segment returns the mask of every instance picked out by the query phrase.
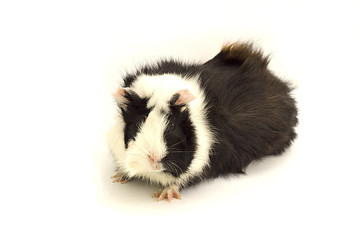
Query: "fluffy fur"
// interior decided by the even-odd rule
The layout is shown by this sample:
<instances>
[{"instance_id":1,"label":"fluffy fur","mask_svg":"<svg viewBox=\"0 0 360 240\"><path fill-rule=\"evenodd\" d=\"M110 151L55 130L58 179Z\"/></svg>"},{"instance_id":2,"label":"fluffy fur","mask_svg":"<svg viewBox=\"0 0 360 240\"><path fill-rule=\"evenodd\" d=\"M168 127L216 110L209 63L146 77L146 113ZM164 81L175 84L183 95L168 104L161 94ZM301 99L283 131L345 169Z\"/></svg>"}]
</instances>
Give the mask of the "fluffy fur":
<instances>
[{"instance_id":1,"label":"fluffy fur","mask_svg":"<svg viewBox=\"0 0 360 240\"><path fill-rule=\"evenodd\" d=\"M119 109L119 116L117 122L108 134L108 142L120 174L125 178L139 178L160 184L165 188L171 186L182 188L199 182L204 179L235 173L243 173L249 164L266 156L280 154L289 146L296 136L294 128L297 124L297 110L295 101L291 96L291 87L271 73L267 67L269 60L258 50L248 43L225 44L219 54L204 64L188 64L172 60L165 60L153 65L147 65L139 69L133 74L128 74L124 79L124 84L115 95Z\"/></svg>"}]
</instances>

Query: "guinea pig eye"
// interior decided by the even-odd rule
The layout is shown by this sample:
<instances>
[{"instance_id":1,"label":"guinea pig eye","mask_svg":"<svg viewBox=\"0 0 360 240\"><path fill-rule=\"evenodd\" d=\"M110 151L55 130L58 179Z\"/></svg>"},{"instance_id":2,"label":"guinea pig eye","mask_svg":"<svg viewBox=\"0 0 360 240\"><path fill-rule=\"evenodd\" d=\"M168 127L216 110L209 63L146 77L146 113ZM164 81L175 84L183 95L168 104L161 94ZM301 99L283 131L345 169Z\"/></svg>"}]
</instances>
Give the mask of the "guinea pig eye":
<instances>
[{"instance_id":1,"label":"guinea pig eye","mask_svg":"<svg viewBox=\"0 0 360 240\"><path fill-rule=\"evenodd\" d=\"M170 126L170 130L173 130L175 127L175 123L171 123Z\"/></svg>"}]
</instances>

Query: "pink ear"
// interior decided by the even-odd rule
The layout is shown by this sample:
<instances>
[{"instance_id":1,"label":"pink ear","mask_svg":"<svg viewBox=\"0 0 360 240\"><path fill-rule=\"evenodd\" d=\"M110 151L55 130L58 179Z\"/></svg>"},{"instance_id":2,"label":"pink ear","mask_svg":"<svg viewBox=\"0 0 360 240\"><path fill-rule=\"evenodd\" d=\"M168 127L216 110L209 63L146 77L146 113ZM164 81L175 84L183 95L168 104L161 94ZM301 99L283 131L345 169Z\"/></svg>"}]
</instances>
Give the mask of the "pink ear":
<instances>
[{"instance_id":1,"label":"pink ear","mask_svg":"<svg viewBox=\"0 0 360 240\"><path fill-rule=\"evenodd\" d=\"M175 94L179 94L180 95L176 102L175 101L174 105L184 105L190 102L196 98L188 89L182 89L175 93Z\"/></svg>"},{"instance_id":2,"label":"pink ear","mask_svg":"<svg viewBox=\"0 0 360 240\"><path fill-rule=\"evenodd\" d=\"M127 103L128 101L129 100L125 97L127 93L125 89L126 88L118 88L116 92L112 94L114 95L113 96L118 103Z\"/></svg>"}]
</instances>

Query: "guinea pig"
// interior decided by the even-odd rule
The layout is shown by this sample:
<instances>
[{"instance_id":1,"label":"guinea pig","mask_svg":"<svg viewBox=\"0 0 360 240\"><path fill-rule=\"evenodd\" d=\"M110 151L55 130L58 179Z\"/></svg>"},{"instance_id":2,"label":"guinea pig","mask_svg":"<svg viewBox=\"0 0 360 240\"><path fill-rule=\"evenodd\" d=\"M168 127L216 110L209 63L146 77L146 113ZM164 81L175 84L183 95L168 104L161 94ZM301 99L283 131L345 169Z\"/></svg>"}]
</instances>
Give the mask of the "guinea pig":
<instances>
[{"instance_id":1,"label":"guinea pig","mask_svg":"<svg viewBox=\"0 0 360 240\"><path fill-rule=\"evenodd\" d=\"M233 174L242 174L250 163L268 156L281 154L289 147L296 137L295 128L298 122L296 102L291 95L292 88L288 83L281 80L268 69L269 58L263 55L262 51L254 47L252 43L237 43L225 44L216 56L203 64L191 64L169 59L141 67L132 74L127 74L123 79L123 85L114 94L118 109L118 115L115 125L110 129L107 140L114 159L117 173L114 182L124 183L132 179L141 179L159 185L163 188L152 196L160 200L166 199L170 202L174 198L180 199L180 190L205 180Z\"/></svg>"}]
</instances>

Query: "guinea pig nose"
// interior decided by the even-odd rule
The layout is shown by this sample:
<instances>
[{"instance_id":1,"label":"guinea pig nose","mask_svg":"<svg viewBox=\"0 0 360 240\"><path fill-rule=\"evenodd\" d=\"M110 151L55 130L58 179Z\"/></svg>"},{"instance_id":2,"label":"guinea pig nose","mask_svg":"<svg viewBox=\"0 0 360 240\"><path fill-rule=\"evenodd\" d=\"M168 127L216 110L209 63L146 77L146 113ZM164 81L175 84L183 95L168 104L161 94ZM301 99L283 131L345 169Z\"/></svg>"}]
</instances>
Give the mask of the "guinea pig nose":
<instances>
[{"instance_id":1,"label":"guinea pig nose","mask_svg":"<svg viewBox=\"0 0 360 240\"><path fill-rule=\"evenodd\" d=\"M155 170L160 170L160 167L159 158L158 158L153 155L150 155L149 153L148 157L150 164L151 168Z\"/></svg>"},{"instance_id":2,"label":"guinea pig nose","mask_svg":"<svg viewBox=\"0 0 360 240\"><path fill-rule=\"evenodd\" d=\"M150 155L149 153L148 157L151 162L158 162L157 158L155 157L153 156L155 155Z\"/></svg>"}]
</instances>

